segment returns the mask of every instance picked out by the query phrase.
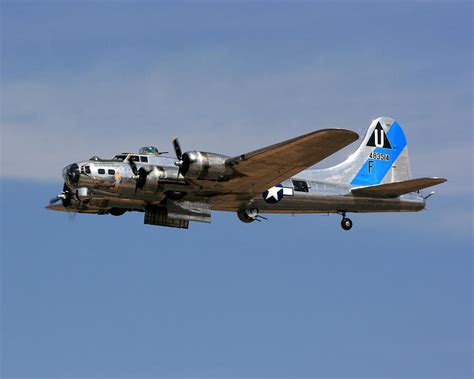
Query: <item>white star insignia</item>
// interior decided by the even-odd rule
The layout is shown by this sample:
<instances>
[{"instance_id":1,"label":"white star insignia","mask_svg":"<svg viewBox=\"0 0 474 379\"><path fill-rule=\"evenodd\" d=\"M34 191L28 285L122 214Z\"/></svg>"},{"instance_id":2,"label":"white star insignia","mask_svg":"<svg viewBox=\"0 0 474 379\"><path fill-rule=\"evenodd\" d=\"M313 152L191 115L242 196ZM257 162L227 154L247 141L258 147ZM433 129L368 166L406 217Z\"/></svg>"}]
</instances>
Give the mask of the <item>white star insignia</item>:
<instances>
[{"instance_id":1,"label":"white star insignia","mask_svg":"<svg viewBox=\"0 0 474 379\"><path fill-rule=\"evenodd\" d=\"M279 192L283 190L282 187L273 187L268 190L268 193L265 199L266 200L267 200L272 197L277 201L279 200L279 195L278 197Z\"/></svg>"}]
</instances>

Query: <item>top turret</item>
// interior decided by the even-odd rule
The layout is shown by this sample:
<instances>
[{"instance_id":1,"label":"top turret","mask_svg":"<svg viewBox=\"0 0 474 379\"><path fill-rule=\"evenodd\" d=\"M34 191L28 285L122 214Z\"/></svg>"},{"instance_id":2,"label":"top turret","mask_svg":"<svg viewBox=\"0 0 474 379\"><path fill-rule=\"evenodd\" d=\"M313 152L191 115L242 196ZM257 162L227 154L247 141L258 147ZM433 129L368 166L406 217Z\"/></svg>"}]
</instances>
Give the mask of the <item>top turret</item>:
<instances>
[{"instance_id":1,"label":"top turret","mask_svg":"<svg viewBox=\"0 0 474 379\"><path fill-rule=\"evenodd\" d=\"M141 147L139 150L139 154L152 155L156 155L156 156L160 155L160 154L157 148L153 146L147 146L145 147Z\"/></svg>"}]
</instances>

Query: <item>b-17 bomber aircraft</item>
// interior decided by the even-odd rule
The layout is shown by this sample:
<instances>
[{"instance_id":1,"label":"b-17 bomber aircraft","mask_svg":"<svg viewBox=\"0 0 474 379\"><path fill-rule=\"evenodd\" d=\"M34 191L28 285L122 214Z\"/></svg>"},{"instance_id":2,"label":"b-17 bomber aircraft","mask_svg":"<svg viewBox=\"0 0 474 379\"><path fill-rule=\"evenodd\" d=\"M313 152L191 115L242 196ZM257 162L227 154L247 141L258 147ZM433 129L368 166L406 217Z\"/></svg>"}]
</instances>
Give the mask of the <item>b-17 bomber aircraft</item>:
<instances>
[{"instance_id":1,"label":"b-17 bomber aircraft","mask_svg":"<svg viewBox=\"0 0 474 379\"><path fill-rule=\"evenodd\" d=\"M431 177L412 179L406 137L400 125L389 117L380 117L372 122L359 148L343 162L332 167L320 169L307 169L358 139L358 133L343 129L325 129L316 131L245 154L233 157L209 152L191 151L183 153L176 137L173 141L176 158L167 157L153 146L141 148L138 153L121 153L109 160L95 157L66 166L63 170L64 185L62 193L50 201L47 209L61 211L119 216L128 211L144 212L144 223L155 225L187 229L191 221L210 223L212 211L234 211L242 222L249 223L266 218L260 214L275 213L335 213L342 216L341 226L345 230L351 229L352 223L346 213L385 212L416 212L424 209L427 196L423 197L421 189L444 183L446 179Z\"/></svg>"}]
</instances>

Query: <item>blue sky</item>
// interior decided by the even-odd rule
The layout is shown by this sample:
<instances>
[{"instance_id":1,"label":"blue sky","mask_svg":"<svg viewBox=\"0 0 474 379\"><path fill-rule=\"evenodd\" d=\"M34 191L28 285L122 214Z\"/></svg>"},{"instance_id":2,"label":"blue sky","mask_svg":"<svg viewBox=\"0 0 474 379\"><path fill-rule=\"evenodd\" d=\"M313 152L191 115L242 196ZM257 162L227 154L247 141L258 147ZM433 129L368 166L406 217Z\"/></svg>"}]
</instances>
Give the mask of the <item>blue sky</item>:
<instances>
[{"instance_id":1,"label":"blue sky","mask_svg":"<svg viewBox=\"0 0 474 379\"><path fill-rule=\"evenodd\" d=\"M242 377L369 378L471 377L472 364L472 5L468 2L186 2L3 2L1 6L1 241L1 372L3 377ZM438 188L426 211L417 214L353 215L354 227L349 233L341 231L337 216L271 216L268 222L244 226L234 214L215 213L211 225L193 224L187 232L143 225L142 214L129 214L119 217L78 215L73 221L66 215L45 211L44 204L62 189L60 169L67 164L96 154L104 157L150 144L170 150L170 137L178 134L184 149L202 149L235 155L316 129L341 126L363 134L372 119L382 115L395 117L407 133L414 176L444 176L450 181ZM350 146L320 166L344 159L356 146Z\"/></svg>"}]
</instances>

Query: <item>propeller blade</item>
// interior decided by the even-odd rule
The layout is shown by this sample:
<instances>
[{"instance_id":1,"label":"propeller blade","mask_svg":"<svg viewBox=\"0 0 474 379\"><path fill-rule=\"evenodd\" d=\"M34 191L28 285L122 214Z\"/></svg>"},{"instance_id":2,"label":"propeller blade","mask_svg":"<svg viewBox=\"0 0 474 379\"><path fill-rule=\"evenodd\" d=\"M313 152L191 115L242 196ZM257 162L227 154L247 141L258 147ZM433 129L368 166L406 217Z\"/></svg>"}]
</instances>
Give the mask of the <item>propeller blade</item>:
<instances>
[{"instance_id":1,"label":"propeller blade","mask_svg":"<svg viewBox=\"0 0 474 379\"><path fill-rule=\"evenodd\" d=\"M138 171L137 167L135 163L131 158L131 154L129 154L126 158L127 162L128 161L134 175L138 175Z\"/></svg>"},{"instance_id":2,"label":"propeller blade","mask_svg":"<svg viewBox=\"0 0 474 379\"><path fill-rule=\"evenodd\" d=\"M173 145L176 155L176 156L180 161L182 157L182 151L178 140L177 137L174 137L172 140Z\"/></svg>"},{"instance_id":3,"label":"propeller blade","mask_svg":"<svg viewBox=\"0 0 474 379\"><path fill-rule=\"evenodd\" d=\"M136 180L136 185L135 192L136 192L138 188L143 189L144 185L145 186L148 175L153 171L151 170L147 170L143 167L141 167L138 171L138 177Z\"/></svg>"},{"instance_id":4,"label":"propeller blade","mask_svg":"<svg viewBox=\"0 0 474 379\"><path fill-rule=\"evenodd\" d=\"M61 200L58 196L55 197L50 199L49 204L49 205L53 205L57 203Z\"/></svg>"},{"instance_id":5,"label":"propeller blade","mask_svg":"<svg viewBox=\"0 0 474 379\"><path fill-rule=\"evenodd\" d=\"M53 198L50 199L49 204L49 205L53 205L59 202L60 201L62 201L64 206L65 206L66 208L70 201L70 196L71 192L68 186L64 182L62 193Z\"/></svg>"},{"instance_id":6,"label":"propeller blade","mask_svg":"<svg viewBox=\"0 0 474 379\"><path fill-rule=\"evenodd\" d=\"M78 212L69 212L71 211L67 212L68 214L68 218L71 223L76 221L77 216Z\"/></svg>"},{"instance_id":7,"label":"propeller blade","mask_svg":"<svg viewBox=\"0 0 474 379\"><path fill-rule=\"evenodd\" d=\"M62 201L63 206L67 208L70 204L71 202L72 192L70 188L68 187L66 183L64 183L63 190L63 191L60 195L56 196Z\"/></svg>"}]
</instances>

